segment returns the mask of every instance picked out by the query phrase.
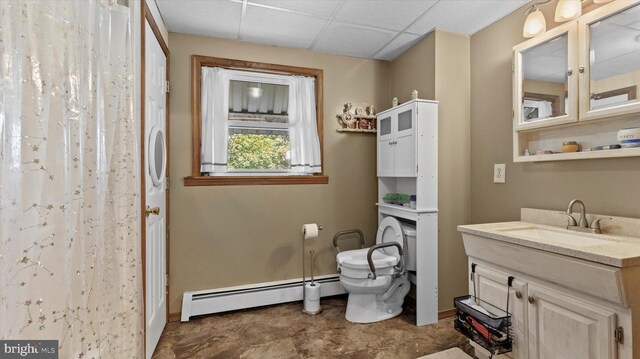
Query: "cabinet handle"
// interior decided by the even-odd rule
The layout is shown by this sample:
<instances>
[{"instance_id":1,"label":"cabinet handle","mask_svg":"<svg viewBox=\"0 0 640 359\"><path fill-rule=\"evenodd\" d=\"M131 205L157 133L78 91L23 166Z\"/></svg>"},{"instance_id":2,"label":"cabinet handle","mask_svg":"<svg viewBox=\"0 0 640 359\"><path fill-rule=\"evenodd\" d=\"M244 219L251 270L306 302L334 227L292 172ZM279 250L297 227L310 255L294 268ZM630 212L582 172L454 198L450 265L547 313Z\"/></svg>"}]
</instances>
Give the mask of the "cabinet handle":
<instances>
[{"instance_id":1,"label":"cabinet handle","mask_svg":"<svg viewBox=\"0 0 640 359\"><path fill-rule=\"evenodd\" d=\"M517 290L515 291L515 295L517 299L521 299L522 298L522 294L521 291Z\"/></svg>"},{"instance_id":2,"label":"cabinet handle","mask_svg":"<svg viewBox=\"0 0 640 359\"><path fill-rule=\"evenodd\" d=\"M529 297L528 295L528 301L530 304L534 304L536 300L535 297L530 295Z\"/></svg>"},{"instance_id":3,"label":"cabinet handle","mask_svg":"<svg viewBox=\"0 0 640 359\"><path fill-rule=\"evenodd\" d=\"M584 66L580 66L579 68L579 72L582 73L584 73L585 69Z\"/></svg>"},{"instance_id":4,"label":"cabinet handle","mask_svg":"<svg viewBox=\"0 0 640 359\"><path fill-rule=\"evenodd\" d=\"M567 72L567 76L572 76L573 72L573 69L569 68Z\"/></svg>"}]
</instances>

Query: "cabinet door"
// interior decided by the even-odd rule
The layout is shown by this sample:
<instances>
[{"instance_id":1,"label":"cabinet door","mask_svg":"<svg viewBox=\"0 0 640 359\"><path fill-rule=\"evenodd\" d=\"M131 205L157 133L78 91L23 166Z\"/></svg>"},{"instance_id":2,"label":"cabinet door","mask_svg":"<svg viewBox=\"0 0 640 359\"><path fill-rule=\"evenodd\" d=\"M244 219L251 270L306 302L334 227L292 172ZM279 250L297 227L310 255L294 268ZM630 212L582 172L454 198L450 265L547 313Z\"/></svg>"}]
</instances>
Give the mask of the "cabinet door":
<instances>
[{"instance_id":1,"label":"cabinet door","mask_svg":"<svg viewBox=\"0 0 640 359\"><path fill-rule=\"evenodd\" d=\"M640 1L617 1L590 12L579 20L580 54L580 120L589 120L640 112L640 105L638 89L640 85L640 42L638 42L638 28L640 28Z\"/></svg>"},{"instance_id":2,"label":"cabinet door","mask_svg":"<svg viewBox=\"0 0 640 359\"><path fill-rule=\"evenodd\" d=\"M415 133L416 117L415 106L411 106L398 113L394 123L396 136L394 141L395 153L395 176L402 177L412 177L416 176L416 152Z\"/></svg>"},{"instance_id":3,"label":"cabinet door","mask_svg":"<svg viewBox=\"0 0 640 359\"><path fill-rule=\"evenodd\" d=\"M393 138L393 119L394 113L389 113L378 118L377 151L377 176L382 177L393 176L394 172L394 158L395 148Z\"/></svg>"},{"instance_id":4,"label":"cabinet door","mask_svg":"<svg viewBox=\"0 0 640 359\"><path fill-rule=\"evenodd\" d=\"M514 117L514 130L516 131L574 122L577 121L578 102L577 35L577 26L574 22L554 28L542 35L522 43L514 47L513 109Z\"/></svg>"},{"instance_id":5,"label":"cabinet door","mask_svg":"<svg viewBox=\"0 0 640 359\"><path fill-rule=\"evenodd\" d=\"M475 275L474 275L476 295L478 298L504 310L507 310L507 291L509 288L509 307L508 309L512 316L513 351L504 355L507 357L522 359L528 358L528 349L526 332L527 328L526 295L527 297L527 283L516 278L512 283L512 287L508 288L508 275L500 271L485 267L477 266ZM473 293L473 288L472 286L469 293Z\"/></svg>"},{"instance_id":6,"label":"cabinet door","mask_svg":"<svg viewBox=\"0 0 640 359\"><path fill-rule=\"evenodd\" d=\"M564 294L529 283L528 289L529 353L529 358L534 359L613 359L617 357L617 346L614 339L614 333L616 322L616 315L609 311L570 297Z\"/></svg>"}]
</instances>

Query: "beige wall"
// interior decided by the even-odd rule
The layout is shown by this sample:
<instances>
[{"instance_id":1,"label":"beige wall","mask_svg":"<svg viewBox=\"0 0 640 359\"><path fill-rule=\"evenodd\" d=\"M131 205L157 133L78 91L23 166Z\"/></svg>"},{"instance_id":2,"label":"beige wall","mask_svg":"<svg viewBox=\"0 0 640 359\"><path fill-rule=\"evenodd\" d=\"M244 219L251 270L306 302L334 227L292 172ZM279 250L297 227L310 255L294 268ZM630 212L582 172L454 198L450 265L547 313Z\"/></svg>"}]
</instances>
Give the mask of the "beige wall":
<instances>
[{"instance_id":1,"label":"beige wall","mask_svg":"<svg viewBox=\"0 0 640 359\"><path fill-rule=\"evenodd\" d=\"M199 290L288 279L301 277L301 227L303 223L315 222L325 226L319 238L308 242L307 250L316 250L316 275L336 272L335 254L331 241L334 234L341 229L361 228L369 245L374 242L377 223L375 202L377 197L375 136L368 134L345 134L335 132L338 127L335 115L341 112L344 102L352 102L356 107L371 104L378 110L388 108L389 63L369 60L196 36L170 33L171 53L171 132L170 153L171 157L170 286L170 313L179 312L182 293L187 290ZM191 91L190 58L194 54L324 69L324 169L329 178L329 185L295 185L184 187L182 179L191 173Z\"/></svg>"},{"instance_id":2,"label":"beige wall","mask_svg":"<svg viewBox=\"0 0 640 359\"><path fill-rule=\"evenodd\" d=\"M390 69L390 98L397 97L400 103L406 102L411 99L411 93L413 89L417 90L419 94L419 98L426 99L435 99L435 54L436 38L434 30L423 39L392 61Z\"/></svg>"},{"instance_id":3,"label":"beige wall","mask_svg":"<svg viewBox=\"0 0 640 359\"><path fill-rule=\"evenodd\" d=\"M450 309L453 305L453 297L466 294L468 290L466 279L467 264L461 238L456 229L456 225L469 223L470 170L469 159L470 108L469 37L438 30L437 29L391 63L391 96L397 96L401 102L407 101L413 89L418 89L420 98L439 100L439 138L438 189L439 231L438 252L439 278L438 285L440 310Z\"/></svg>"},{"instance_id":4,"label":"beige wall","mask_svg":"<svg viewBox=\"0 0 640 359\"><path fill-rule=\"evenodd\" d=\"M528 207L559 210L564 210L572 198L581 198L590 212L624 216L640 217L640 192L637 187L640 182L640 158L623 158L531 163L512 163L512 47L526 39L521 37L524 19L521 8L471 37L471 222L476 223L515 220L519 219L520 207ZM494 163L506 163L506 184L494 184L492 180ZM541 7L547 20L548 29L554 27L553 16L556 0Z\"/></svg>"}]
</instances>

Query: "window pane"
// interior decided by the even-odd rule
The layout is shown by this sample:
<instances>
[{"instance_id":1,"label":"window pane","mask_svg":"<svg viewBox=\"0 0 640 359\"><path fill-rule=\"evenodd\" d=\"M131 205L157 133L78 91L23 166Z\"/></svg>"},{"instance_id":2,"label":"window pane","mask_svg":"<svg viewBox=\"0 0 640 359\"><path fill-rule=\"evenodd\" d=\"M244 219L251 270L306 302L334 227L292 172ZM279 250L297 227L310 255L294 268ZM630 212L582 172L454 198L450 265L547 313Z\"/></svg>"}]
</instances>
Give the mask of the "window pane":
<instances>
[{"instance_id":1,"label":"window pane","mask_svg":"<svg viewBox=\"0 0 640 359\"><path fill-rule=\"evenodd\" d=\"M229 171L238 170L273 171L286 171L290 170L290 148L289 135L288 131L279 130L261 129L229 128L227 167Z\"/></svg>"},{"instance_id":2,"label":"window pane","mask_svg":"<svg viewBox=\"0 0 640 359\"><path fill-rule=\"evenodd\" d=\"M289 85L284 85L230 80L229 105L229 120L259 121L264 122L288 123L288 107Z\"/></svg>"}]
</instances>

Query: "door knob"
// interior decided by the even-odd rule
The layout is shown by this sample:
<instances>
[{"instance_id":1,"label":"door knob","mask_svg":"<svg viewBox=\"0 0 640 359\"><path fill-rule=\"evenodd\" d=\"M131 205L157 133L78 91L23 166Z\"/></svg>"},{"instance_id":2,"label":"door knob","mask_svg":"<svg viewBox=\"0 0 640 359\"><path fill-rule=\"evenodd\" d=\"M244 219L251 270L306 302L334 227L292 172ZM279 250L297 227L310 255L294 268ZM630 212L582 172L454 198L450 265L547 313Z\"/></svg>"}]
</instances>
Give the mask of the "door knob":
<instances>
[{"instance_id":1,"label":"door knob","mask_svg":"<svg viewBox=\"0 0 640 359\"><path fill-rule=\"evenodd\" d=\"M528 301L530 304L534 304L535 302L535 297L533 296L528 296Z\"/></svg>"},{"instance_id":2,"label":"door knob","mask_svg":"<svg viewBox=\"0 0 640 359\"><path fill-rule=\"evenodd\" d=\"M145 210L145 214L147 218L150 214L159 215L160 213L160 209L159 207L155 207L151 208L151 207L147 205Z\"/></svg>"}]
</instances>

